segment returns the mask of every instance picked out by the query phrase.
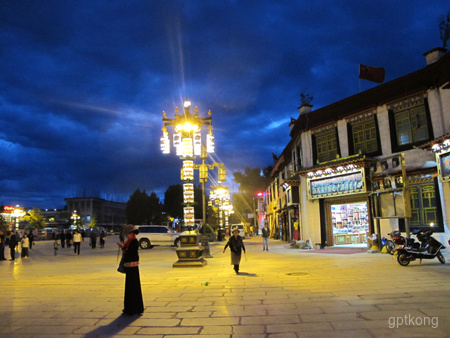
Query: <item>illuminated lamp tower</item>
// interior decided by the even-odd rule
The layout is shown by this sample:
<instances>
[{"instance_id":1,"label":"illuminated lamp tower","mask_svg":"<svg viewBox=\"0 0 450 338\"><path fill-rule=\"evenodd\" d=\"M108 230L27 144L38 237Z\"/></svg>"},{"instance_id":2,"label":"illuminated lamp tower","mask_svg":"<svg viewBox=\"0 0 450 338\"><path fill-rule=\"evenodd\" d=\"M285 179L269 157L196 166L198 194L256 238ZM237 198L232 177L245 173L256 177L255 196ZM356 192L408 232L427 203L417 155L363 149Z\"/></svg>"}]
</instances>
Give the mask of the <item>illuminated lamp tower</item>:
<instances>
[{"instance_id":1,"label":"illuminated lamp tower","mask_svg":"<svg viewBox=\"0 0 450 338\"><path fill-rule=\"evenodd\" d=\"M173 127L173 146L175 147L176 153L183 161L181 172L181 179L183 182L184 223L188 230L184 232L180 235L180 239L181 247L176 249L178 261L173 264L173 267L205 266L207 263L203 256L203 247L199 246L198 232L192 231L195 225L194 206L194 170L198 167L194 163L194 159L198 156L202 156L202 126L208 126L208 131L206 135L206 150L210 153L214 152L214 137L212 133L212 119L210 110L207 118L200 118L198 115L198 108L195 106L195 114L190 112L191 102L186 98L184 105L184 110L183 114L179 114L178 108L175 109L175 117L172 119L167 118L165 112L163 112L163 134L161 138L161 151L165 154L170 153L170 141L167 127Z\"/></svg>"},{"instance_id":2,"label":"illuminated lamp tower","mask_svg":"<svg viewBox=\"0 0 450 338\"><path fill-rule=\"evenodd\" d=\"M211 205L214 205L218 211L220 240L224 240L225 229L228 228L228 219L230 214L234 213L233 206L230 202L230 195L228 186L223 186L219 183L216 187L211 187L210 192L210 197Z\"/></svg>"}]
</instances>

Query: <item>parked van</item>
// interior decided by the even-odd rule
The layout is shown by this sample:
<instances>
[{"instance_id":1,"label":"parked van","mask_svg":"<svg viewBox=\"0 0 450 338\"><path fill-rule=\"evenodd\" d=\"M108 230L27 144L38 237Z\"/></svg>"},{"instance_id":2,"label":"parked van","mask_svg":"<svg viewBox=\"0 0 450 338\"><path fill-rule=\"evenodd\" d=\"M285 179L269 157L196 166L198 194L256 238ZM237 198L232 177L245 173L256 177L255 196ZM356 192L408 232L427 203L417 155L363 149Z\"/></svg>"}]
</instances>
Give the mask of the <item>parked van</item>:
<instances>
[{"instance_id":1,"label":"parked van","mask_svg":"<svg viewBox=\"0 0 450 338\"><path fill-rule=\"evenodd\" d=\"M150 249L156 245L169 245L179 247L181 246L179 235L181 235L167 226L159 225L138 225L139 233L136 237L139 243L141 249Z\"/></svg>"},{"instance_id":2,"label":"parked van","mask_svg":"<svg viewBox=\"0 0 450 338\"><path fill-rule=\"evenodd\" d=\"M230 227L230 236L234 235L231 233L236 226L239 230L239 236L242 236L240 237L245 238L245 234L244 225L242 224L232 224Z\"/></svg>"}]
</instances>

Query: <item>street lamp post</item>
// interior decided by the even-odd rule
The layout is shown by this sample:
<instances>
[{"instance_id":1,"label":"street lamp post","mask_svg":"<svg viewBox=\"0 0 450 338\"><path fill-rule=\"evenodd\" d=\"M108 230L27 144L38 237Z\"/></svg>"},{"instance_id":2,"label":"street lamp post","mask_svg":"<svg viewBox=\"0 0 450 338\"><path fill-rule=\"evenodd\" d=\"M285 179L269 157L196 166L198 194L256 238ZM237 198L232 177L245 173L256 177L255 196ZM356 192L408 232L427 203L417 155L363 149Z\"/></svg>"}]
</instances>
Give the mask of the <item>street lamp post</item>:
<instances>
[{"instance_id":1,"label":"street lamp post","mask_svg":"<svg viewBox=\"0 0 450 338\"><path fill-rule=\"evenodd\" d=\"M181 180L183 181L184 223L188 230L184 232L180 235L180 239L181 247L176 249L178 260L172 267L201 266L208 264L203 257L203 248L198 247L198 234L192 230L195 224L194 207L194 169L200 169L199 177L203 187L203 204L205 204L204 185L208 177L207 165L204 162L207 157L207 153L214 153L214 137L212 131L212 119L210 110L207 117L203 118L199 118L197 106L194 114L190 112L191 102L186 98L184 105L183 114L178 114L178 108L175 109L175 117L172 119L167 118L165 112L163 112L163 135L161 138L161 149L164 154L170 153L170 142L167 127L173 126L173 144L176 150L176 153L183 161L181 172ZM202 153L202 126L208 126L208 131L206 137L206 153ZM202 165L195 165L193 160L198 156L202 158ZM205 205L203 205L203 220L205 226L206 216Z\"/></svg>"},{"instance_id":2,"label":"street lamp post","mask_svg":"<svg viewBox=\"0 0 450 338\"><path fill-rule=\"evenodd\" d=\"M78 215L76 210L74 210L72 215L71 218L73 221L73 225L74 227L78 227L79 219L80 221L80 216Z\"/></svg>"},{"instance_id":3,"label":"street lamp post","mask_svg":"<svg viewBox=\"0 0 450 338\"><path fill-rule=\"evenodd\" d=\"M20 218L24 217L26 214L23 209L19 208L19 206L17 206L13 211L12 216L15 220L14 224L15 230L19 230Z\"/></svg>"},{"instance_id":4,"label":"street lamp post","mask_svg":"<svg viewBox=\"0 0 450 338\"><path fill-rule=\"evenodd\" d=\"M210 194L210 199L213 204L218 208L219 224L219 240L223 240L222 236L224 232L224 228L228 227L228 218L230 214L234 212L232 204L230 202L230 196L228 186L223 186L219 184L215 187L211 187Z\"/></svg>"}]
</instances>

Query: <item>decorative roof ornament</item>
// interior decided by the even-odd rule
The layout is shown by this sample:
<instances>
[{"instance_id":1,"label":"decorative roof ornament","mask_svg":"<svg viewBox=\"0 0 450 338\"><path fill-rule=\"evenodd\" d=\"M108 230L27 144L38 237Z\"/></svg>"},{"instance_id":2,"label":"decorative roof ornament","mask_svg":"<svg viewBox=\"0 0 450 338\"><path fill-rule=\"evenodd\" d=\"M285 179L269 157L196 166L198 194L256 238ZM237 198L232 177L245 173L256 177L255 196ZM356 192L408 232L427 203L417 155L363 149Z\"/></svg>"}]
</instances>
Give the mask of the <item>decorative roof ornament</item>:
<instances>
[{"instance_id":1,"label":"decorative roof ornament","mask_svg":"<svg viewBox=\"0 0 450 338\"><path fill-rule=\"evenodd\" d=\"M303 107L304 106L311 106L311 102L313 98L313 97L306 93L306 94L301 93L300 96L301 102Z\"/></svg>"}]
</instances>

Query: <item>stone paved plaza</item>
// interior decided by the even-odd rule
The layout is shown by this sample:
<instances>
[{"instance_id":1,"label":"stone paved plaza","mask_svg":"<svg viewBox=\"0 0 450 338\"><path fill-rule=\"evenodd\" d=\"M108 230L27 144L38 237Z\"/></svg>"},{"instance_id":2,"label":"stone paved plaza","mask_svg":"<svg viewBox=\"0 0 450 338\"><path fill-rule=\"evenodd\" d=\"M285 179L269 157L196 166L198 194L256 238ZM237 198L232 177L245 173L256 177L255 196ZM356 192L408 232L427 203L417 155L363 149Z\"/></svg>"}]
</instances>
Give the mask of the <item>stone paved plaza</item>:
<instances>
[{"instance_id":1,"label":"stone paved plaza","mask_svg":"<svg viewBox=\"0 0 450 338\"><path fill-rule=\"evenodd\" d=\"M388 254L330 254L325 250L302 250L289 248L288 243L271 240L269 252L262 252L261 238L246 239L247 254L241 265L242 274L236 275L232 269L229 251L222 253L224 242L211 244L212 256L204 268L172 268L172 264L177 260L174 247L158 247L140 252L141 262L140 269L145 309L143 316L126 317L122 315L124 286L124 276L116 271L118 252L115 237L108 237L105 249L91 249L87 242L82 243L81 256L75 256L72 249L60 249L57 256L53 256L52 241L39 241L30 253L30 258L0 262L1 308L0 337L110 337L114 336L177 337L201 336L208 337L450 337L450 256L445 248L445 256L449 263L444 265L435 260L411 263L409 267L402 267Z\"/></svg>"}]
</instances>

